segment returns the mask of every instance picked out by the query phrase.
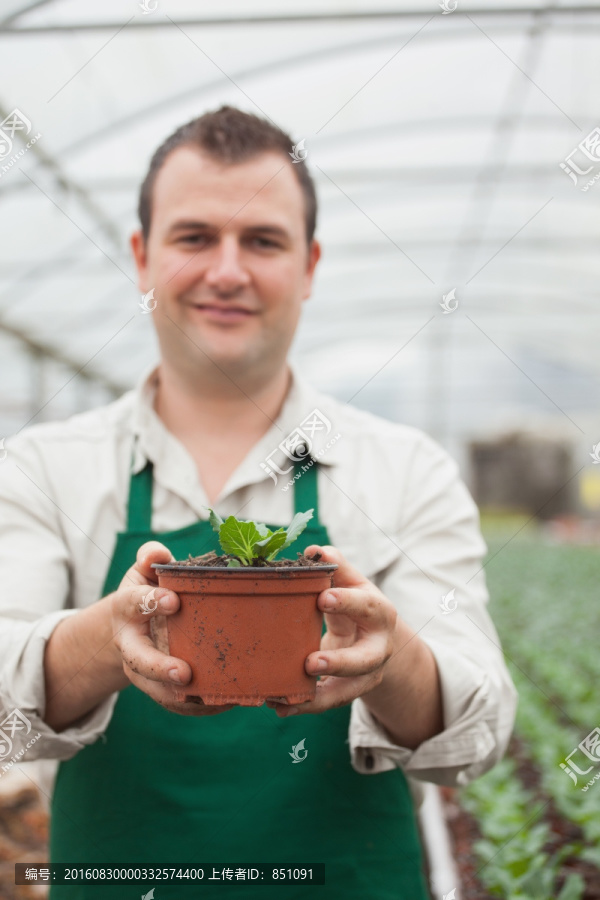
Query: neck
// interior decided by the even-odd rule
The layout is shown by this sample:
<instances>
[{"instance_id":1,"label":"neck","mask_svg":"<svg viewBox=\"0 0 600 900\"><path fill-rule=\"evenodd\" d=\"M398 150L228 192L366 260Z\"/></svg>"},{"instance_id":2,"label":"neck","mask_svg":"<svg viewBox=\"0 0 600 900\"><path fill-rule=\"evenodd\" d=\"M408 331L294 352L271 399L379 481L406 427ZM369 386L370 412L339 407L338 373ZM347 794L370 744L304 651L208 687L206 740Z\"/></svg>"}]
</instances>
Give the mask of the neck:
<instances>
[{"instance_id":1,"label":"neck","mask_svg":"<svg viewBox=\"0 0 600 900\"><path fill-rule=\"evenodd\" d=\"M163 359L158 370L158 383L154 403L154 409L169 431L179 438L185 437L205 441L211 437L221 440L228 435L235 435L236 440L247 438L260 439L269 429L280 412L291 385L291 371L286 363L266 380L260 378L244 377L242 387L224 375L221 380L206 380L200 375L190 380Z\"/></svg>"}]
</instances>

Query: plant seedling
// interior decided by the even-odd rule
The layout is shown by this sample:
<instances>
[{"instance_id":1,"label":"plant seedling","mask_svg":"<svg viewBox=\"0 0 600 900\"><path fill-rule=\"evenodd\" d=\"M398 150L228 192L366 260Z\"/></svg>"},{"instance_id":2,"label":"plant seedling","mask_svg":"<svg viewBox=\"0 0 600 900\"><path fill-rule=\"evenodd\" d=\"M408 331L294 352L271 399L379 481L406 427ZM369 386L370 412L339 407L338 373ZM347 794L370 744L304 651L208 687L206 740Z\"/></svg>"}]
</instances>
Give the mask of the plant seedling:
<instances>
[{"instance_id":1,"label":"plant seedling","mask_svg":"<svg viewBox=\"0 0 600 900\"><path fill-rule=\"evenodd\" d=\"M213 529L218 535L223 554L235 557L229 560L227 567L251 566L253 561L259 559L270 561L292 544L304 530L313 515L313 509L296 513L287 529L282 527L272 532L265 524L238 519L233 515L224 520L212 508L204 507L210 514L209 520Z\"/></svg>"}]
</instances>

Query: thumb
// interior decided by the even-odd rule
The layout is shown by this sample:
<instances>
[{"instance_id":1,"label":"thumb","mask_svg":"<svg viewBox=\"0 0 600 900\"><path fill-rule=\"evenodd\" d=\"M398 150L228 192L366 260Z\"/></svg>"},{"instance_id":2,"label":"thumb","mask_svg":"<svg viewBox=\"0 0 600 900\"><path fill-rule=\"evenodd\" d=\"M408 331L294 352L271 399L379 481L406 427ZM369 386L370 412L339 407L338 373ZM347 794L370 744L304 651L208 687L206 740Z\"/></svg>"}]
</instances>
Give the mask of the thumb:
<instances>
[{"instance_id":1,"label":"thumb","mask_svg":"<svg viewBox=\"0 0 600 900\"><path fill-rule=\"evenodd\" d=\"M129 584L142 585L150 582L158 584L158 581L155 570L151 568L153 563L169 563L174 562L175 558L169 549L163 544L157 541L149 541L144 544L138 549L135 563L128 571L125 576Z\"/></svg>"},{"instance_id":2,"label":"thumb","mask_svg":"<svg viewBox=\"0 0 600 900\"><path fill-rule=\"evenodd\" d=\"M360 572L357 568L352 565L339 549L332 545L318 545L314 544L307 547L304 551L306 555L315 557L316 552L320 554L319 562L323 564L334 563L337 567L334 573L333 583L333 587L348 587L365 585L369 582Z\"/></svg>"}]
</instances>

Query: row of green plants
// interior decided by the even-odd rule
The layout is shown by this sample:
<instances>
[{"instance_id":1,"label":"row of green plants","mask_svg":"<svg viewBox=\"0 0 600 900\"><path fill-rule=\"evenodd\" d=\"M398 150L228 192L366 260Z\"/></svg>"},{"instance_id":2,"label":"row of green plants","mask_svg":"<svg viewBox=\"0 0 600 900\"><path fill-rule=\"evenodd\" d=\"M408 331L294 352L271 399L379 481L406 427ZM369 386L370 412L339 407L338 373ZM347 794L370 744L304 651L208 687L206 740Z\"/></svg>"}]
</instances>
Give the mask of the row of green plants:
<instances>
[{"instance_id":1,"label":"row of green plants","mask_svg":"<svg viewBox=\"0 0 600 900\"><path fill-rule=\"evenodd\" d=\"M592 848L583 855L600 866L600 781L586 791L581 790L595 773L600 771L600 763L596 764L588 776L577 775L578 783L574 783L560 766L570 752L576 748L583 737L578 729L557 722L553 710L544 703L539 691L519 673L513 676L520 695L520 704L517 722L517 732L525 740L530 756L537 766L544 792L553 799L559 812L566 818L580 826L586 840ZM579 764L587 757L578 754ZM594 765L588 760L589 766Z\"/></svg>"},{"instance_id":2,"label":"row of green plants","mask_svg":"<svg viewBox=\"0 0 600 900\"><path fill-rule=\"evenodd\" d=\"M600 656L597 652L595 637L597 629L597 605L594 601L600 576L600 554L592 547L558 547L534 541L512 542L501 551L502 541L488 541L492 557L486 568L490 590L493 598L492 613L507 653L548 696L564 711L565 717L576 723L586 734L599 723L597 719L599 714L596 685L600 677Z\"/></svg>"},{"instance_id":3,"label":"row of green plants","mask_svg":"<svg viewBox=\"0 0 600 900\"><path fill-rule=\"evenodd\" d=\"M592 548L545 545L533 528L527 528L512 542L510 532L487 532L489 552L486 570L492 603L490 607L520 699L515 728L538 772L542 793L551 798L560 814L581 828L585 841L573 841L549 852L550 829L543 820L545 802L524 787L510 757L461 792L461 804L476 818L483 837L473 848L481 864L479 876L491 895L516 900L523 898L576 900L584 895L585 885L580 875L571 871L559 893L556 886L565 858L574 856L600 866L600 782L582 792L585 781L580 775L577 787L559 764L600 721L598 702L594 692L600 673L600 661L595 650L597 630L597 608L594 598L600 574L600 554Z\"/></svg>"},{"instance_id":4,"label":"row of green plants","mask_svg":"<svg viewBox=\"0 0 600 900\"><path fill-rule=\"evenodd\" d=\"M564 654L566 648L562 648L562 656L558 657L558 651L547 651L544 644L542 648L521 634L516 636L511 642L509 652L512 659L529 677L545 699L546 704L554 706L555 716L577 727L585 735L594 727L600 724L600 708L597 689L600 673L595 676L582 672L578 663L573 664Z\"/></svg>"},{"instance_id":5,"label":"row of green plants","mask_svg":"<svg viewBox=\"0 0 600 900\"><path fill-rule=\"evenodd\" d=\"M573 848L566 845L553 855L543 850L550 836L549 826L542 821L544 804L536 800L530 792L524 788L515 772L515 762L506 757L488 773L470 784L461 794L461 805L477 819L483 837L474 843L473 850L480 863L478 877L492 895L512 900L579 900L583 896L584 882L578 873L570 873L561 890L557 892L557 882L563 860L573 852Z\"/></svg>"},{"instance_id":6,"label":"row of green plants","mask_svg":"<svg viewBox=\"0 0 600 900\"><path fill-rule=\"evenodd\" d=\"M520 697L516 730L527 742L531 756L539 768L544 787L563 815L580 825L589 843L600 841L600 796L596 796L595 784L586 793L579 789L587 783L581 775L576 786L559 764L600 722L600 710L596 688L600 675L600 657L596 652L597 622L596 586L600 578L600 553L593 547L559 546L544 543L531 528L529 534L505 547L486 566L489 587L493 602L492 613L506 652L520 667L508 663ZM505 543L500 540L488 540L491 556ZM586 758L578 754L580 763Z\"/></svg>"}]
</instances>

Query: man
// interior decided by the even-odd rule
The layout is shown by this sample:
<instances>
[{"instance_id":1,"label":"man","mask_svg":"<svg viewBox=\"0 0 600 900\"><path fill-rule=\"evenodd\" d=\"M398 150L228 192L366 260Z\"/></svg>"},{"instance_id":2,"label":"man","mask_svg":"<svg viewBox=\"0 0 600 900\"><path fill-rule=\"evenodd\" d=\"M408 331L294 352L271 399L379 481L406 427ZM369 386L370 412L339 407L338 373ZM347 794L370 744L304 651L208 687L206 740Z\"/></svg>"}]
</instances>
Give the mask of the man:
<instances>
[{"instance_id":1,"label":"man","mask_svg":"<svg viewBox=\"0 0 600 900\"><path fill-rule=\"evenodd\" d=\"M419 780L464 785L502 757L512 729L516 697L488 614L476 509L447 454L422 433L347 406L310 387L287 357L319 258L314 190L305 164L290 162L290 137L263 120L226 106L183 126L156 151L140 194L141 229L131 237L141 290L157 301L153 314L161 362L117 402L63 422L34 426L7 442L8 457L0 469L0 571L2 575L0 714L16 710L40 735L27 758L62 760L53 788L50 860L100 864L326 864L327 898L425 898L426 892L412 797ZM274 525L287 524L296 510L315 506L315 522L294 546L338 564L333 591L318 596L326 626L320 651L307 657L305 670L319 680L316 700L291 710L274 701L262 708L206 707L177 699L191 674L188 663L160 650L153 638L180 601L170 590L154 589L159 606L150 616L143 598L157 585L152 564L216 549L205 507ZM315 413L339 438L313 429L310 465L295 470L293 490L286 491L265 460ZM52 887L51 898L96 896L96 886ZM307 883L269 888L270 896L305 897ZM439 598L455 588L458 607L451 616L439 611ZM290 764L289 751L303 738L307 754L301 766ZM210 882L198 889L227 896L227 887ZM130 897L130 888L110 885L110 897ZM292 468L280 452L274 473ZM245 886L251 896L262 896L260 885ZM160 896L176 896L174 887L164 884Z\"/></svg>"}]
</instances>

